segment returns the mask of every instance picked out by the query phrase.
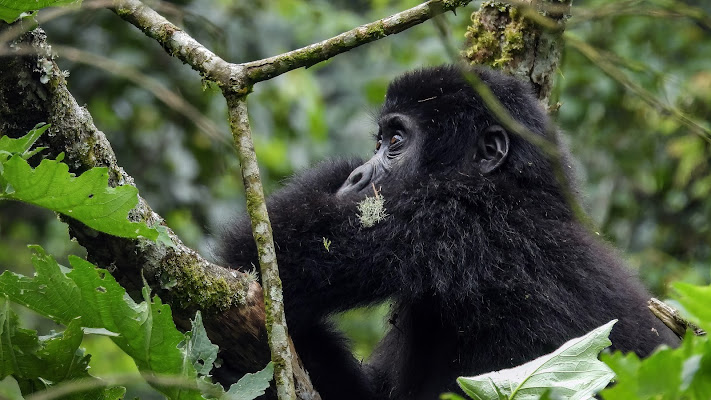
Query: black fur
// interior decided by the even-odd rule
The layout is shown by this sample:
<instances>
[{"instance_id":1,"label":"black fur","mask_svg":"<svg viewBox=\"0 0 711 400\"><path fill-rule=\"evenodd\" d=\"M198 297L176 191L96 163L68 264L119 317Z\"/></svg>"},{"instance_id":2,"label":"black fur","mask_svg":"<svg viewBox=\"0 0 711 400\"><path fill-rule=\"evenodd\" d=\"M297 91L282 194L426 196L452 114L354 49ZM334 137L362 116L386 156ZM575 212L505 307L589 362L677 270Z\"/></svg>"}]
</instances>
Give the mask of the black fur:
<instances>
[{"instance_id":1,"label":"black fur","mask_svg":"<svg viewBox=\"0 0 711 400\"><path fill-rule=\"evenodd\" d=\"M379 182L388 217L371 228L364 228L357 219L356 204L363 196L335 194L361 161L327 161L296 176L269 199L268 206L272 222L290 332L317 389L325 399L435 399L442 392L456 389L455 378L515 366L551 351L566 341L616 318L620 319L611 333L612 347L646 356L660 343L676 344L676 337L645 308L649 295L634 275L626 268L615 251L576 221L545 156L534 145L512 134L506 161L492 173L482 174L473 161L478 138L483 130L497 123L456 67L446 66L411 72L395 80L389 87L381 115L402 114L414 119L418 129L407 167L395 168ZM328 314L390 299L394 300L394 325L367 364L362 365L351 356L339 335L324 321ZM527 88L513 78L486 70L475 70L517 121L544 137L549 120ZM247 270L258 263L249 223L245 216L229 230L221 254L232 267ZM328 251L323 244L324 238L332 242Z\"/></svg>"}]
</instances>

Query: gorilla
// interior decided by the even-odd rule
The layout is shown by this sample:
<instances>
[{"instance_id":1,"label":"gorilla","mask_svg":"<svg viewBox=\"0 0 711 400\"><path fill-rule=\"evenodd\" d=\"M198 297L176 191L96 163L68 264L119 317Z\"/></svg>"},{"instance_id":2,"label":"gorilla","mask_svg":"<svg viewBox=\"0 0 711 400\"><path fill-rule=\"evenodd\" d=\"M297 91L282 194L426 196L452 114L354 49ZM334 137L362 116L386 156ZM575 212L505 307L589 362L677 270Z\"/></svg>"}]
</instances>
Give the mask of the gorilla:
<instances>
[{"instance_id":1,"label":"gorilla","mask_svg":"<svg viewBox=\"0 0 711 400\"><path fill-rule=\"evenodd\" d=\"M374 155L367 161L329 160L297 175L268 199L289 329L296 347L322 399L436 399L441 392L457 390L455 378L516 366L552 351L564 343L613 319L619 319L611 334L613 348L646 356L661 344L677 344L677 337L645 308L649 293L624 265L619 255L576 218L569 202L572 182L557 180L552 161L535 145L502 127L467 80L465 74L475 74L487 85L514 119L552 144L550 121L527 86L513 78L484 68L442 66L410 72L394 80L389 86L379 117ZM387 300L392 302L391 328L366 363L354 359L342 335L327 320L330 314ZM230 267L247 270L258 264L257 253L247 216L228 227L219 254ZM369 197L380 197L384 206L383 220L364 225L359 218L358 203ZM568 155L561 148L563 165L568 166Z\"/></svg>"}]
</instances>

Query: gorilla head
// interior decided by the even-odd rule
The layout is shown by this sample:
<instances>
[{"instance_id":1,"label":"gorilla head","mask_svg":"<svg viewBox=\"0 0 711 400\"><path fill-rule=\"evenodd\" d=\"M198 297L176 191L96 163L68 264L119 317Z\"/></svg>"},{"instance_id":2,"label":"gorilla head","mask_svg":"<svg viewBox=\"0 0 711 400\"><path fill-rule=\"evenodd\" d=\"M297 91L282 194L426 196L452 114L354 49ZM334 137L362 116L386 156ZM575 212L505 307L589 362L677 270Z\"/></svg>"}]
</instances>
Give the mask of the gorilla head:
<instances>
[{"instance_id":1,"label":"gorilla head","mask_svg":"<svg viewBox=\"0 0 711 400\"><path fill-rule=\"evenodd\" d=\"M463 71L453 66L444 66L404 74L390 84L378 121L378 130L374 156L353 171L337 192L340 197L359 193L372 194L372 185L379 186L384 180L417 179L430 174L445 175L456 173L467 175L489 175L501 168L501 174L510 174L519 180L553 182L553 177L548 160L537 147L517 136L509 134L486 108L479 96L469 83L464 73L476 74L493 92L512 117L522 124L532 133L544 137L549 122L546 115L523 84L513 78L484 69Z\"/></svg>"}]
</instances>

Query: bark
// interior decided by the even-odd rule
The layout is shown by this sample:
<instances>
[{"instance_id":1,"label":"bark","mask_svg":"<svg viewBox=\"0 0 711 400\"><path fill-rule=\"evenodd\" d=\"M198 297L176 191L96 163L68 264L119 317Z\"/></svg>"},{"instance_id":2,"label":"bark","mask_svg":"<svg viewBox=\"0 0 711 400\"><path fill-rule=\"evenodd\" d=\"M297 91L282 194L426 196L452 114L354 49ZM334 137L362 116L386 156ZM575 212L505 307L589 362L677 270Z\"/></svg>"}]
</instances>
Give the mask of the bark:
<instances>
[{"instance_id":1,"label":"bark","mask_svg":"<svg viewBox=\"0 0 711 400\"><path fill-rule=\"evenodd\" d=\"M531 83L537 96L544 105L548 106L556 72L559 64L563 45L562 35L565 22L569 16L571 0L546 0L542 1L530 0L515 0L506 2L487 1L471 16L472 22L467 31L468 42L463 53L466 59L473 64L488 65L516 76Z\"/></svg>"}]
</instances>

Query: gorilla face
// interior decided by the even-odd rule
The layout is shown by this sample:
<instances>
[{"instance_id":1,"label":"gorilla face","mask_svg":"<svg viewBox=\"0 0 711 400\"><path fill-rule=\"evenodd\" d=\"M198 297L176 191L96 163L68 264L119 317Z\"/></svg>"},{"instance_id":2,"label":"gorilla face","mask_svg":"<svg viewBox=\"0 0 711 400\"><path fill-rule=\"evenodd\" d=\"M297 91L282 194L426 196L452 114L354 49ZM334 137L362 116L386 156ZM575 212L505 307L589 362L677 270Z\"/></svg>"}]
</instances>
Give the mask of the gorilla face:
<instances>
[{"instance_id":1,"label":"gorilla face","mask_svg":"<svg viewBox=\"0 0 711 400\"><path fill-rule=\"evenodd\" d=\"M336 194L341 198L352 195L357 198L377 192L389 182L407 182L408 178L421 176L423 159L417 155L428 150L420 149L427 133L422 130L415 117L402 113L385 113L379 119L379 129L376 139L375 151L373 157L353 171L338 190ZM499 168L505 161L509 150L509 135L500 125L492 125L477 134L474 148L465 150L468 160L460 160L461 173L471 173L470 168L481 174L489 174Z\"/></svg>"},{"instance_id":2,"label":"gorilla face","mask_svg":"<svg viewBox=\"0 0 711 400\"><path fill-rule=\"evenodd\" d=\"M418 172L417 158L418 138L422 137L419 127L414 118L402 113L388 113L380 116L378 121L379 129L377 134L374 155L366 162L353 171L338 190L337 196L342 197L350 195L354 195L358 197L373 193L374 188L379 191L379 187L389 180L406 178L406 175L414 175Z\"/></svg>"}]
</instances>

